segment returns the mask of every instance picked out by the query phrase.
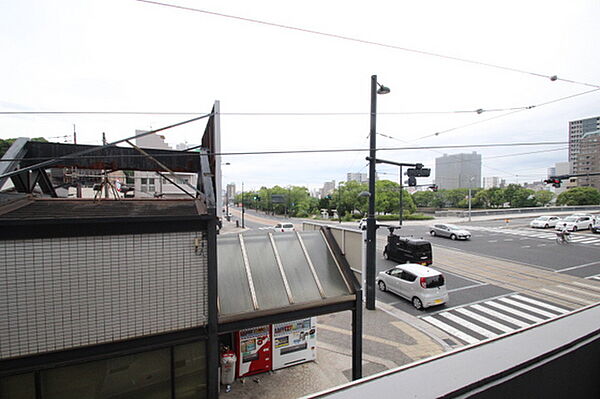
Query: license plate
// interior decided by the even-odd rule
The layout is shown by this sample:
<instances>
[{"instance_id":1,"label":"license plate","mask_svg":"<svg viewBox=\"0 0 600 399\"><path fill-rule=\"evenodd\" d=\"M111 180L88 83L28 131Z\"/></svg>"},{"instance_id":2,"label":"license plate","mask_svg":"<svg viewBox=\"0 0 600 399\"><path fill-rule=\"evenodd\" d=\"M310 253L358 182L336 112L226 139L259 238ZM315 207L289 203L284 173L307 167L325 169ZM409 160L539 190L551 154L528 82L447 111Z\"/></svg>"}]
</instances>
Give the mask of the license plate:
<instances>
[{"instance_id":1,"label":"license plate","mask_svg":"<svg viewBox=\"0 0 600 399\"><path fill-rule=\"evenodd\" d=\"M440 299L438 299L433 302L436 304L438 304L442 302L442 300Z\"/></svg>"}]
</instances>

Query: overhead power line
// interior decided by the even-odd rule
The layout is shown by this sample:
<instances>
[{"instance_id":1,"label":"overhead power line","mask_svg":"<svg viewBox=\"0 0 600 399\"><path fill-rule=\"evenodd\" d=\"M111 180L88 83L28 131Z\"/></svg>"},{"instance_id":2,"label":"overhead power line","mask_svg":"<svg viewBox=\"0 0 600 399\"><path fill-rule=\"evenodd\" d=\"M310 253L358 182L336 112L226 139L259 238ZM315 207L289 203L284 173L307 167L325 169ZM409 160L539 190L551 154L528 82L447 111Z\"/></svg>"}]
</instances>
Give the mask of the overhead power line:
<instances>
[{"instance_id":1,"label":"overhead power line","mask_svg":"<svg viewBox=\"0 0 600 399\"><path fill-rule=\"evenodd\" d=\"M278 28L349 41L407 52L433 57L445 59L487 67L502 70L545 78L554 81L562 81L568 83L587 86L591 87L600 88L600 85L572 80L559 77L556 75L550 75L479 61L427 51L404 47L381 42L372 41L333 33L330 33L299 27L250 18L242 17L230 14L221 13L207 10L148 0L133 0L138 2L188 11L226 18Z\"/></svg>"}]
</instances>

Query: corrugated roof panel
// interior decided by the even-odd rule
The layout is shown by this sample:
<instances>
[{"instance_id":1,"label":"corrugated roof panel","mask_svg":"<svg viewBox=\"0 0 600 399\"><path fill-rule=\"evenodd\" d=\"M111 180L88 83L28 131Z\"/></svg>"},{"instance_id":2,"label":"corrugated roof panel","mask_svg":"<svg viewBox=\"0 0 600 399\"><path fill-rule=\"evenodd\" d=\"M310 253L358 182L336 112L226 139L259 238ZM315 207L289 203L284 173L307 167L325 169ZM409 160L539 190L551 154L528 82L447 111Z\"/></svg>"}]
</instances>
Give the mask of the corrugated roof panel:
<instances>
[{"instance_id":1,"label":"corrugated roof panel","mask_svg":"<svg viewBox=\"0 0 600 399\"><path fill-rule=\"evenodd\" d=\"M327 298L349 294L350 292L341 274L341 272L333 257L320 231L314 232L301 232L300 234L315 268L317 275Z\"/></svg>"},{"instance_id":2,"label":"corrugated roof panel","mask_svg":"<svg viewBox=\"0 0 600 399\"><path fill-rule=\"evenodd\" d=\"M277 246L285 272L289 282L292 294L296 302L299 303L314 301L318 301L322 299L303 251L295 233L282 233L274 235L274 240Z\"/></svg>"},{"instance_id":3,"label":"corrugated roof panel","mask_svg":"<svg viewBox=\"0 0 600 399\"><path fill-rule=\"evenodd\" d=\"M245 244L259 307L260 310L271 309L288 306L289 302L282 277L277 263L269 237L266 235L245 235L244 240Z\"/></svg>"},{"instance_id":4,"label":"corrugated roof panel","mask_svg":"<svg viewBox=\"0 0 600 399\"><path fill-rule=\"evenodd\" d=\"M218 240L218 292L220 308L219 309L221 314L234 314L254 311L248 280L244 263L239 239L237 235L231 235L229 236L220 236Z\"/></svg>"}]
</instances>

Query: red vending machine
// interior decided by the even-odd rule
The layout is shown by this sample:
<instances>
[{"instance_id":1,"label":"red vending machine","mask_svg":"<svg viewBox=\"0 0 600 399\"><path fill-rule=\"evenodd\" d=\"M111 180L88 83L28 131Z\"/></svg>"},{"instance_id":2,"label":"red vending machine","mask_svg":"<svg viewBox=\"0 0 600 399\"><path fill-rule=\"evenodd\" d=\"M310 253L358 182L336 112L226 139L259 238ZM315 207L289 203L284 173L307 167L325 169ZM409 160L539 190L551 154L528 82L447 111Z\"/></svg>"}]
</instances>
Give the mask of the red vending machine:
<instances>
[{"instance_id":1,"label":"red vending machine","mask_svg":"<svg viewBox=\"0 0 600 399\"><path fill-rule=\"evenodd\" d=\"M315 317L272 325L273 355L273 370L275 370L305 362L316 360L316 346L317 342L316 325L316 317Z\"/></svg>"},{"instance_id":2,"label":"red vending machine","mask_svg":"<svg viewBox=\"0 0 600 399\"><path fill-rule=\"evenodd\" d=\"M237 378L269 371L272 369L272 359L270 334L271 326L265 326L242 330L236 333L236 344L238 362L237 363Z\"/></svg>"}]
</instances>

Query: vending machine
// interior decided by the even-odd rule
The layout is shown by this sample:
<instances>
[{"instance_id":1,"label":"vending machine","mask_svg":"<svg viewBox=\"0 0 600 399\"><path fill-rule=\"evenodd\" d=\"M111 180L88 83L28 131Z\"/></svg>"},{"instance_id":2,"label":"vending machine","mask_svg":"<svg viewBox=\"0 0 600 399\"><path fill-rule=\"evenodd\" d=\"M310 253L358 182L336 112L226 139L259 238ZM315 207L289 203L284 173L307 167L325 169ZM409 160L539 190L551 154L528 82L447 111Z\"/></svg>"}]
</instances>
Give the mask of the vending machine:
<instances>
[{"instance_id":1,"label":"vending machine","mask_svg":"<svg viewBox=\"0 0 600 399\"><path fill-rule=\"evenodd\" d=\"M316 360L316 317L310 318L272 325L273 352L272 363L273 370L279 369L309 361Z\"/></svg>"},{"instance_id":2,"label":"vending machine","mask_svg":"<svg viewBox=\"0 0 600 399\"><path fill-rule=\"evenodd\" d=\"M264 372L270 371L272 367L271 340L270 341L271 326L258 327L242 330L236 333L237 371L237 377L242 377Z\"/></svg>"}]
</instances>

